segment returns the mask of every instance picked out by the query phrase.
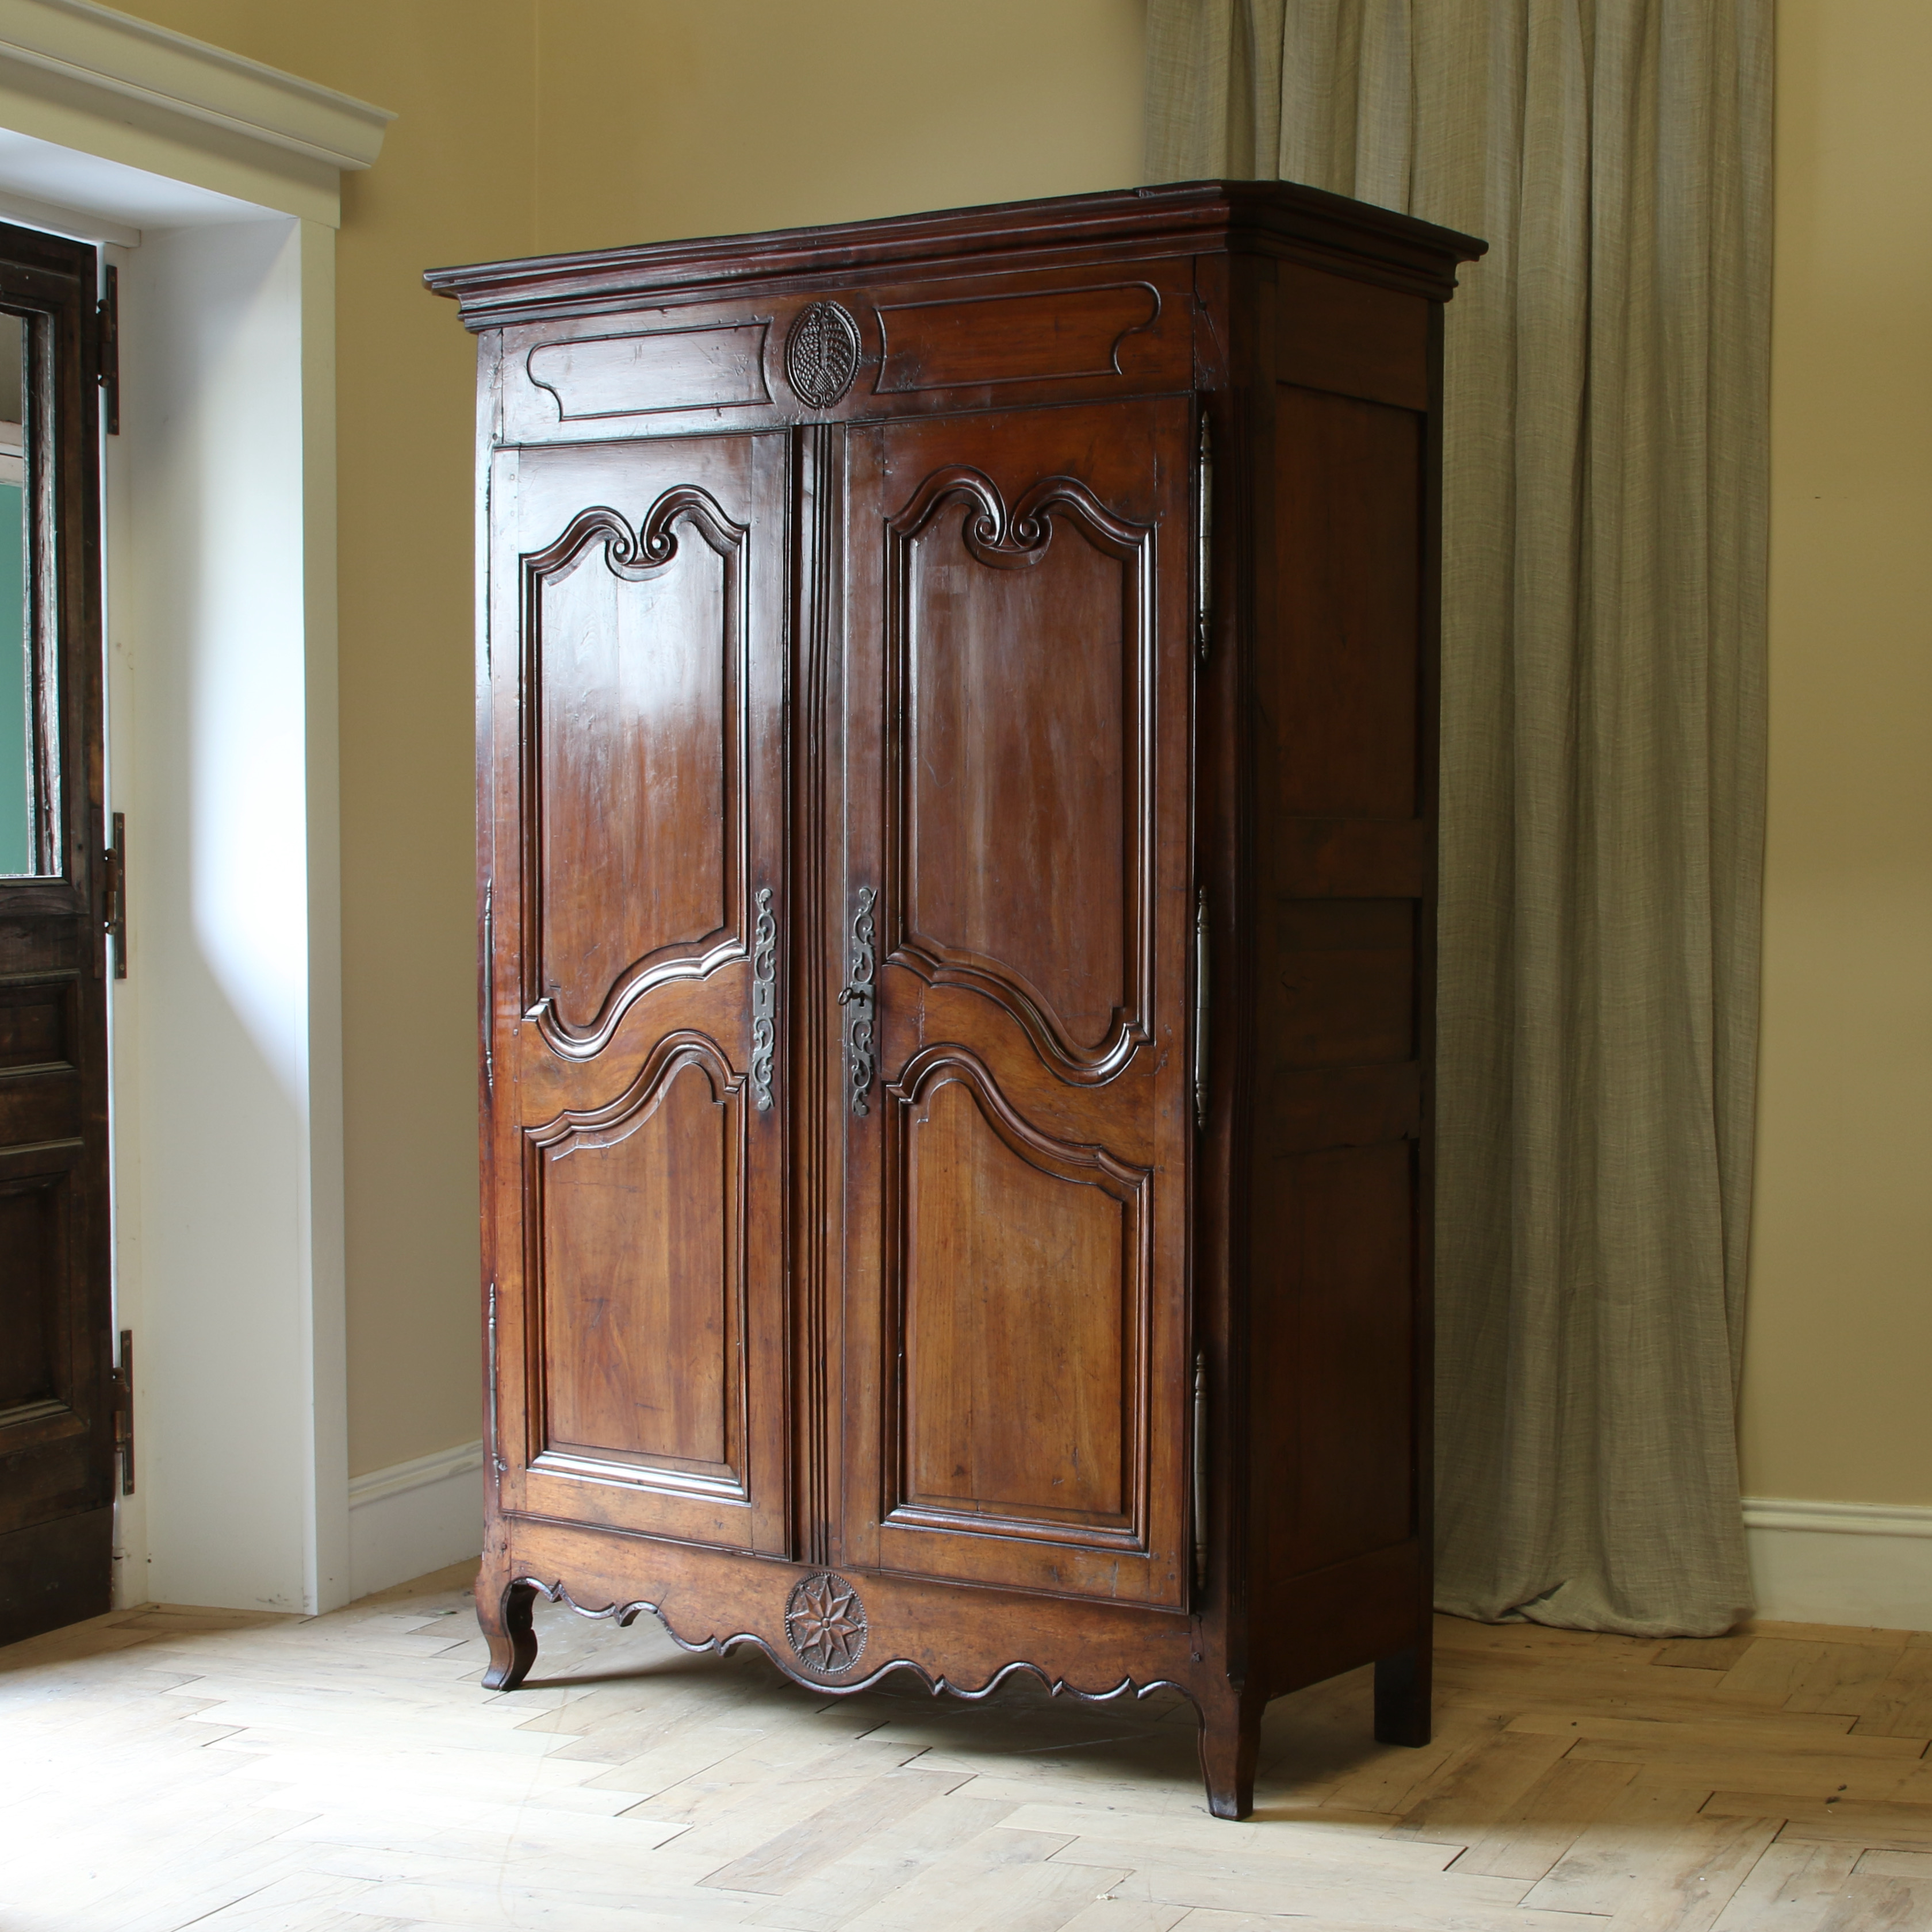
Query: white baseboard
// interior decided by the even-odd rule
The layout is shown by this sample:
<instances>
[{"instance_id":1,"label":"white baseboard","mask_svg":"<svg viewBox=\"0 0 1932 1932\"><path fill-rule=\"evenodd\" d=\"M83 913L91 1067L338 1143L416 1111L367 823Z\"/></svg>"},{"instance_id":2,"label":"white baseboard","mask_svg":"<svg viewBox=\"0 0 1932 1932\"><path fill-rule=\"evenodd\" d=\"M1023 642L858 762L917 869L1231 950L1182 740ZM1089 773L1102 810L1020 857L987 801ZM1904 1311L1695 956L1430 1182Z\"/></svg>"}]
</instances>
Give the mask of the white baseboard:
<instances>
[{"instance_id":1,"label":"white baseboard","mask_svg":"<svg viewBox=\"0 0 1932 1932\"><path fill-rule=\"evenodd\" d=\"M1836 1624L1888 1629L1932 1629L1932 1508L1749 1498L1744 1503L1747 1543L1760 1617L1768 1620Z\"/></svg>"},{"instance_id":2,"label":"white baseboard","mask_svg":"<svg viewBox=\"0 0 1932 1932\"><path fill-rule=\"evenodd\" d=\"M1886 1629L1932 1629L1932 1508L1748 1498L1744 1504L1747 1541L1760 1617L1770 1620L1836 1624ZM349 1486L351 1593L360 1598L480 1553L482 1520L482 1444L476 1442L352 1478Z\"/></svg>"},{"instance_id":3,"label":"white baseboard","mask_svg":"<svg viewBox=\"0 0 1932 1932\"><path fill-rule=\"evenodd\" d=\"M481 1553L483 1513L482 1449L480 1440L351 1478L349 1486L349 1532L351 1595L360 1598Z\"/></svg>"}]
</instances>

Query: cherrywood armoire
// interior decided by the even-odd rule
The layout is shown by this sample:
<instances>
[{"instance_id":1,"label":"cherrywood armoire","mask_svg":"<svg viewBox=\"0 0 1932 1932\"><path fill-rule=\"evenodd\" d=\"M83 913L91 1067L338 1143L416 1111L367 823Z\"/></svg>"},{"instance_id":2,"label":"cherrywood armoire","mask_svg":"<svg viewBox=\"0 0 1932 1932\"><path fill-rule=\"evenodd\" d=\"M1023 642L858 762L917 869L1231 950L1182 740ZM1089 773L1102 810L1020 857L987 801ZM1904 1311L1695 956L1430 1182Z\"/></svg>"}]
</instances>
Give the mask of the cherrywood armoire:
<instances>
[{"instance_id":1,"label":"cherrywood armoire","mask_svg":"<svg viewBox=\"0 0 1932 1932\"><path fill-rule=\"evenodd\" d=\"M1020 1669L1087 1698L1174 1684L1197 1704L1212 1809L1246 1814L1261 1707L1274 1695L1372 1660L1378 1736L1419 1744L1430 1727L1430 1139L1438 393L1442 308L1478 242L1326 194L1273 183L1203 183L434 272L480 341L479 888L489 1520L477 1600L500 1688L532 1667L534 1593L622 1623L648 1608L689 1648L751 1643L814 1690L856 1690L898 1670L971 1697Z\"/></svg>"}]
</instances>

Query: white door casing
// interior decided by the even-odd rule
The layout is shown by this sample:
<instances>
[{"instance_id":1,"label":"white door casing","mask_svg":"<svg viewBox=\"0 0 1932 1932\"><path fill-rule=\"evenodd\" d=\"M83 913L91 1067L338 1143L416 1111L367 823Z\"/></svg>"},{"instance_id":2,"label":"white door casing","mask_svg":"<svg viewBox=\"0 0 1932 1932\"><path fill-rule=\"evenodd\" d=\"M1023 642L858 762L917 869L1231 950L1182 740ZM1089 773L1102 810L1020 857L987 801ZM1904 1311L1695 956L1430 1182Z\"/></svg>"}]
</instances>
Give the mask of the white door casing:
<instances>
[{"instance_id":1,"label":"white door casing","mask_svg":"<svg viewBox=\"0 0 1932 1932\"><path fill-rule=\"evenodd\" d=\"M138 1484L116 1522L116 1598L319 1612L350 1597L344 1271L338 843L333 268L340 171L374 160L389 116L384 111L82 0L0 0L0 218L106 244L121 291L121 434L104 440L109 808L127 815L130 973L112 1000L116 1325L136 1331Z\"/></svg>"}]
</instances>

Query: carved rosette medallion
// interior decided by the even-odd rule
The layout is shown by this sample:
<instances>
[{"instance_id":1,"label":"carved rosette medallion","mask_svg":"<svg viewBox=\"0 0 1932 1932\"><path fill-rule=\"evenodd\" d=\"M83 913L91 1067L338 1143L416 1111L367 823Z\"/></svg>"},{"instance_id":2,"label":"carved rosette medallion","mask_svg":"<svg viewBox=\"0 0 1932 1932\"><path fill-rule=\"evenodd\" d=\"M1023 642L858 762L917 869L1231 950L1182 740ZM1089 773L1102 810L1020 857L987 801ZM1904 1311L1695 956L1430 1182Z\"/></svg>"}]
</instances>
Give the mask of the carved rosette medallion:
<instances>
[{"instance_id":1,"label":"carved rosette medallion","mask_svg":"<svg viewBox=\"0 0 1932 1932\"><path fill-rule=\"evenodd\" d=\"M824 1571L801 1580L789 1593L784 1618L787 1636L799 1658L812 1670L826 1675L842 1674L856 1665L866 1647L868 1626L863 1604L855 1588L835 1574Z\"/></svg>"},{"instance_id":2,"label":"carved rosette medallion","mask_svg":"<svg viewBox=\"0 0 1932 1932\"><path fill-rule=\"evenodd\" d=\"M806 308L796 320L788 337L785 350L785 370L790 386L803 401L814 409L829 409L844 395L857 373L861 348L857 326L851 314L836 302L819 301Z\"/></svg>"}]
</instances>

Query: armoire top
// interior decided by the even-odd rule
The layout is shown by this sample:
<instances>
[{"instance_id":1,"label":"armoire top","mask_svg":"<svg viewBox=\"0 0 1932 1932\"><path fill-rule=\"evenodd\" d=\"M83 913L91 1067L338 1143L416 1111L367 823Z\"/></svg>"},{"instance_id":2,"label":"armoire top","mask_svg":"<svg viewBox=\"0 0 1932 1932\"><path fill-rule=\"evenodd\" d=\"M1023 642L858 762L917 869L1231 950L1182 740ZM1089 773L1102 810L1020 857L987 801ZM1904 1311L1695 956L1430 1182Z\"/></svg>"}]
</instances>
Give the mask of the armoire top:
<instances>
[{"instance_id":1,"label":"armoire top","mask_svg":"<svg viewBox=\"0 0 1932 1932\"><path fill-rule=\"evenodd\" d=\"M1271 254L1442 301L1456 286L1455 265L1485 253L1485 242L1384 208L1310 187L1270 181L1206 181L1043 199L732 236L693 238L430 271L424 278L430 289L458 300L465 324L474 332L552 315L615 310L668 296L725 292L896 269L970 274L1084 261L1220 253Z\"/></svg>"}]
</instances>

